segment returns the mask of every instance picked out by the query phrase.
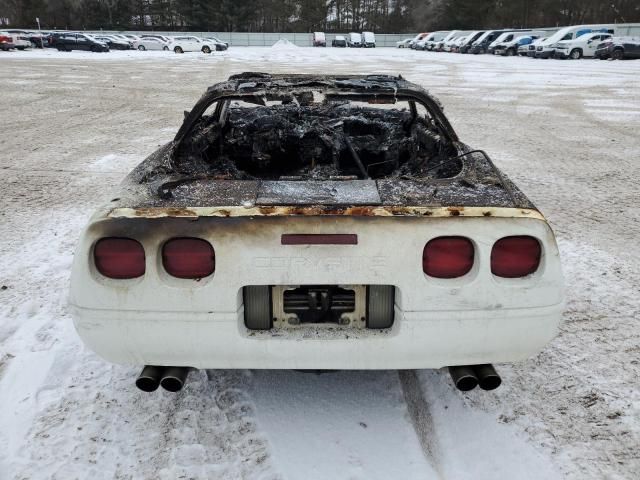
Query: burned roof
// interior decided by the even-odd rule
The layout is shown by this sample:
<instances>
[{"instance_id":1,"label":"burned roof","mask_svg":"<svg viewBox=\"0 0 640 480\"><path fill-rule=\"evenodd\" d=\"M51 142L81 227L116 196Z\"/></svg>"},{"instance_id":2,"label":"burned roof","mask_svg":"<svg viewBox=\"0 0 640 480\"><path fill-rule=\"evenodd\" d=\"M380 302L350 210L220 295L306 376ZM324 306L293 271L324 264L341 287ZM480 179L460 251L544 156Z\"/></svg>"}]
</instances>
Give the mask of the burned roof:
<instances>
[{"instance_id":1,"label":"burned roof","mask_svg":"<svg viewBox=\"0 0 640 480\"><path fill-rule=\"evenodd\" d=\"M150 156L127 177L115 206L131 208L244 207L313 206L316 212L333 212L355 206L382 207L508 207L530 209L534 206L495 166L486 153L471 148L459 141L439 102L423 88L398 76L378 75L273 75L261 73L242 73L209 88L185 118L174 140Z\"/></svg>"}]
</instances>

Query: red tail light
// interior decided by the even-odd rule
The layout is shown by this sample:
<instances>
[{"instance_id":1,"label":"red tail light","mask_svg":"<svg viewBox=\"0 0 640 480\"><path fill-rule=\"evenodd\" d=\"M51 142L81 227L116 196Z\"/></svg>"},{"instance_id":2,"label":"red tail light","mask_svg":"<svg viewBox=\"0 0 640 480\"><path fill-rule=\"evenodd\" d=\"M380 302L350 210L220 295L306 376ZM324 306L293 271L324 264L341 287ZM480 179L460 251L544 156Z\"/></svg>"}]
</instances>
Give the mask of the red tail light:
<instances>
[{"instance_id":1,"label":"red tail light","mask_svg":"<svg viewBox=\"0 0 640 480\"><path fill-rule=\"evenodd\" d=\"M142 276L145 272L145 253L143 247L138 241L127 238L122 238L110 237L101 239L94 245L94 260L97 270L103 275L110 278L119 279L129 279Z\"/></svg>"},{"instance_id":2,"label":"red tail light","mask_svg":"<svg viewBox=\"0 0 640 480\"><path fill-rule=\"evenodd\" d=\"M474 248L472 242L468 239L464 237L452 236L440 237L433 239L427 243L423 251L423 270L428 276L439 278L453 278L460 277L468 273L472 268L474 261Z\"/></svg>"},{"instance_id":3,"label":"red tail light","mask_svg":"<svg viewBox=\"0 0 640 480\"><path fill-rule=\"evenodd\" d=\"M493 245L491 256L491 269L493 274L500 277L509 278L523 277L535 272L538 268L540 262L541 252L541 246L537 239L529 236L510 236L499 240Z\"/></svg>"},{"instance_id":4,"label":"red tail light","mask_svg":"<svg viewBox=\"0 0 640 480\"><path fill-rule=\"evenodd\" d=\"M163 265L166 271L171 275L178 278L195 279L202 278L211 275L215 269L215 255L213 247L206 240L195 238L175 238L166 242L163 247L162 252Z\"/></svg>"}]
</instances>

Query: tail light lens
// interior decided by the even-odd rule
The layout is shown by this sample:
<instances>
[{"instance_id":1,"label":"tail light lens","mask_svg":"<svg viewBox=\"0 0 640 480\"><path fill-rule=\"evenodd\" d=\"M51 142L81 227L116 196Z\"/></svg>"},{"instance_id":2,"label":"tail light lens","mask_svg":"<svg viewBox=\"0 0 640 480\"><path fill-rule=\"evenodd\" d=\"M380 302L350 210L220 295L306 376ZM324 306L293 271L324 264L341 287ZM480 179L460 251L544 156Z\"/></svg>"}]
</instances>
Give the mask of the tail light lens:
<instances>
[{"instance_id":1,"label":"tail light lens","mask_svg":"<svg viewBox=\"0 0 640 480\"><path fill-rule=\"evenodd\" d=\"M97 269L101 274L109 278L120 279L129 279L142 276L145 272L145 254L144 249L138 241L127 238L110 237L101 239L94 245L94 262Z\"/></svg>"},{"instance_id":2,"label":"tail light lens","mask_svg":"<svg viewBox=\"0 0 640 480\"><path fill-rule=\"evenodd\" d=\"M512 236L502 238L495 243L492 249L491 258L491 269L493 274L500 277L509 278L514 278L523 277L535 272L539 266L541 255L541 246L537 239L529 236Z\"/></svg>"},{"instance_id":3,"label":"tail light lens","mask_svg":"<svg viewBox=\"0 0 640 480\"><path fill-rule=\"evenodd\" d=\"M171 275L175 277L189 279L196 279L206 277L212 274L215 269L215 255L214 250L210 243L205 240L196 238L174 238L165 243L162 250L162 255L163 265L166 271Z\"/></svg>"},{"instance_id":4,"label":"tail light lens","mask_svg":"<svg viewBox=\"0 0 640 480\"><path fill-rule=\"evenodd\" d=\"M423 251L423 270L428 276L439 278L453 278L460 277L468 273L472 268L474 261L474 248L472 243L468 238L456 236L448 236L433 239L427 243Z\"/></svg>"}]
</instances>

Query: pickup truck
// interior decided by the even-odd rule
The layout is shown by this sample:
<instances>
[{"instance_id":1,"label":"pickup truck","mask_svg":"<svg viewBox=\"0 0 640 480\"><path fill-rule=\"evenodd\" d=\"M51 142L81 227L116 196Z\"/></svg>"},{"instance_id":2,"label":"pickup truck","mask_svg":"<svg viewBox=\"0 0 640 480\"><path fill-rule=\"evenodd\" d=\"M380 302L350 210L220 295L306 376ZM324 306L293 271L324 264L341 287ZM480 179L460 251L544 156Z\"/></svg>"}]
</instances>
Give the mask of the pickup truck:
<instances>
[{"instance_id":1,"label":"pickup truck","mask_svg":"<svg viewBox=\"0 0 640 480\"><path fill-rule=\"evenodd\" d=\"M188 113L174 139L155 151L129 174L111 200L93 215L77 246L71 275L70 306L77 332L88 347L109 362L145 366L135 384L144 391L181 389L190 369L404 369L449 367L458 389L493 389L501 382L491 363L520 361L539 352L557 333L563 307L563 280L557 244L549 224L529 199L499 170L486 153L461 143L437 100L423 88L400 77L379 75L357 76L279 75L245 72L210 87Z\"/></svg>"},{"instance_id":2,"label":"pickup truck","mask_svg":"<svg viewBox=\"0 0 640 480\"><path fill-rule=\"evenodd\" d=\"M553 45L554 51L554 57L556 58L577 60L583 57L595 57L595 52L599 44L613 36L609 33L596 32L582 35L574 39L570 40L561 41Z\"/></svg>"}]
</instances>

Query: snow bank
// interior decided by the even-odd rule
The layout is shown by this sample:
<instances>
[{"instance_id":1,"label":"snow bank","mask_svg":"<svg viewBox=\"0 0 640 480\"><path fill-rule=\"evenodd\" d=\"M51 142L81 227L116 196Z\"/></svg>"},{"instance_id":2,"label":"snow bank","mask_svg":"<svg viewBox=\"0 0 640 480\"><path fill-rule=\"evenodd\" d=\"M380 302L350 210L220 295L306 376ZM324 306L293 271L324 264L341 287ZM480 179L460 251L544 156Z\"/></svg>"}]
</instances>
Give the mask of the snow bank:
<instances>
[{"instance_id":1,"label":"snow bank","mask_svg":"<svg viewBox=\"0 0 640 480\"><path fill-rule=\"evenodd\" d=\"M277 42L273 44L271 48L282 49L297 49L301 47L299 47L293 43L286 39L281 39L277 41Z\"/></svg>"}]
</instances>

